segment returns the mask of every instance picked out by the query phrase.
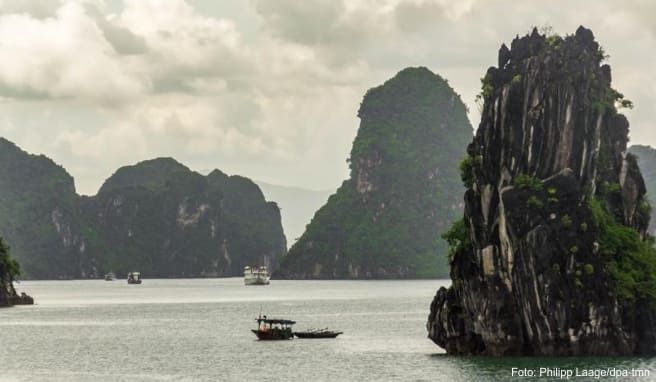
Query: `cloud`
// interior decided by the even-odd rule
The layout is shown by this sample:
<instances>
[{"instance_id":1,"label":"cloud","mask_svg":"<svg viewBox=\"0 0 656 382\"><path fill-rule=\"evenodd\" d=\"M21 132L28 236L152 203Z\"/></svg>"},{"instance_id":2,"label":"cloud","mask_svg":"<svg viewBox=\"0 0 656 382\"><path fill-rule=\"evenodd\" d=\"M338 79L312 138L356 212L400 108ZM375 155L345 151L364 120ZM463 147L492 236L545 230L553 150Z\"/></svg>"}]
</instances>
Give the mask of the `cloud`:
<instances>
[{"instance_id":1,"label":"cloud","mask_svg":"<svg viewBox=\"0 0 656 382\"><path fill-rule=\"evenodd\" d=\"M444 7L440 3L429 1L422 2L402 2L396 5L394 12L396 23L401 32L417 33L445 19L446 15Z\"/></svg>"},{"instance_id":2,"label":"cloud","mask_svg":"<svg viewBox=\"0 0 656 382\"><path fill-rule=\"evenodd\" d=\"M143 54L147 53L147 46L144 38L135 34L130 30L117 25L113 22L114 17L109 17L103 14L101 9L96 4L85 4L85 10L94 20L99 28L103 33L104 37L113 47L118 54L127 55Z\"/></svg>"},{"instance_id":3,"label":"cloud","mask_svg":"<svg viewBox=\"0 0 656 382\"><path fill-rule=\"evenodd\" d=\"M656 103L656 76L652 68L656 55L650 48L656 43L656 25L650 16L654 5L645 0L628 3L592 0L512 3L499 0L345 0L218 2L211 0L106 0L0 1L0 109L0 132L32 152L43 152L58 159L76 176L83 192L91 193L118 166L157 156L173 156L196 169L216 168L280 184L303 185L321 189L338 185L348 172L345 160L358 127L357 109L367 89L378 85L406 66L424 65L446 78L470 106L473 125L478 124L474 99L487 66L495 65L498 46L537 25L552 24L556 33L573 33L580 23L592 28L610 56L614 72L614 85L637 105L630 115L633 142L656 144L649 105Z\"/></svg>"},{"instance_id":4,"label":"cloud","mask_svg":"<svg viewBox=\"0 0 656 382\"><path fill-rule=\"evenodd\" d=\"M0 0L0 14L26 14L38 19L44 19L50 17L54 17L58 8L61 6L60 1L55 0L47 1L23 0Z\"/></svg>"},{"instance_id":5,"label":"cloud","mask_svg":"<svg viewBox=\"0 0 656 382\"><path fill-rule=\"evenodd\" d=\"M384 41L393 29L393 24L389 23L392 7L384 1L372 6L365 1L321 0L308 2L285 0L273 2L265 0L254 0L254 6L261 19L263 34L271 37L271 41L298 45L311 49L312 53L331 66L340 68L361 60L372 40Z\"/></svg>"},{"instance_id":6,"label":"cloud","mask_svg":"<svg viewBox=\"0 0 656 382\"><path fill-rule=\"evenodd\" d=\"M241 44L240 36L233 22L229 20L206 17L197 13L194 9L182 0L170 0L165 3L149 0L126 0L125 8L117 18L117 23L144 39L150 51L145 59L146 69L154 82L156 89L189 90L195 89L187 83L195 78L207 78L222 77L228 86L238 86L241 79L249 73L253 60L249 49ZM165 86L158 86L158 82L162 82Z\"/></svg>"},{"instance_id":7,"label":"cloud","mask_svg":"<svg viewBox=\"0 0 656 382\"><path fill-rule=\"evenodd\" d=\"M93 20L86 15L82 6L73 2L66 2L57 9L55 16L44 19L38 19L26 13L0 15L0 60L3 64L0 68L0 89L4 90L2 96L34 98L84 98L110 104L120 99L130 98L142 92L147 86L146 82L134 76L126 69L127 63L117 60L115 51L105 39L102 32Z\"/></svg>"},{"instance_id":8,"label":"cloud","mask_svg":"<svg viewBox=\"0 0 656 382\"><path fill-rule=\"evenodd\" d=\"M59 2L46 2L51 5L44 10L36 6L40 1L25 1L13 7L6 7L0 17L0 58L5 64L0 69L0 91L3 96L19 98L77 98L112 106L133 102L135 98L155 92L209 92L212 87L199 84L199 80L235 87L242 87L253 63L248 50L240 46L239 35L232 21L201 16L183 1L170 0L164 3L155 1L127 1L120 14L106 14L102 3L70 0Z\"/></svg>"},{"instance_id":9,"label":"cloud","mask_svg":"<svg viewBox=\"0 0 656 382\"><path fill-rule=\"evenodd\" d=\"M342 1L330 0L306 1L282 0L274 2L265 0L255 1L255 8L259 15L263 17L266 30L281 38L303 44L312 45L323 44L339 37L340 30L343 25L342 21L345 11L345 7Z\"/></svg>"},{"instance_id":10,"label":"cloud","mask_svg":"<svg viewBox=\"0 0 656 382\"><path fill-rule=\"evenodd\" d=\"M653 15L656 14L656 2L649 0L634 0L632 4L634 6L628 6L624 3L619 3L615 4L615 11L619 13L624 13L635 19L638 25L642 26L651 32L656 37L656 20Z\"/></svg>"}]
</instances>

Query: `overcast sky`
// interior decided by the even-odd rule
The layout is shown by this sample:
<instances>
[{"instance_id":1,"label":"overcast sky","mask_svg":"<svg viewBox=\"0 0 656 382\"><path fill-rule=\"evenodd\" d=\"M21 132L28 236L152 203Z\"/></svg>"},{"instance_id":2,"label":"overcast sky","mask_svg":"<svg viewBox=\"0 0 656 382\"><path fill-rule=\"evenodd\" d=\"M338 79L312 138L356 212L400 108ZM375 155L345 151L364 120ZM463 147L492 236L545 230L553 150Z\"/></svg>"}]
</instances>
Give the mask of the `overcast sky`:
<instances>
[{"instance_id":1,"label":"overcast sky","mask_svg":"<svg viewBox=\"0 0 656 382\"><path fill-rule=\"evenodd\" d=\"M580 23L591 28L611 59L615 87L636 104L630 113L632 143L656 145L652 122L656 99L656 1L582 0L517 1L499 0L252 0L108 0L102 1L0 0L0 134L30 152L46 154L74 175L79 193L94 194L104 179L120 166L157 156L171 156L198 171L215 168L272 183L318 189L334 189L347 175L346 159L358 126L357 111L364 92L408 66L425 66L446 78L469 106L474 127L479 123L474 99L480 88L480 78L488 67L496 64L498 47L535 26L551 25L560 34L573 33Z\"/></svg>"}]
</instances>

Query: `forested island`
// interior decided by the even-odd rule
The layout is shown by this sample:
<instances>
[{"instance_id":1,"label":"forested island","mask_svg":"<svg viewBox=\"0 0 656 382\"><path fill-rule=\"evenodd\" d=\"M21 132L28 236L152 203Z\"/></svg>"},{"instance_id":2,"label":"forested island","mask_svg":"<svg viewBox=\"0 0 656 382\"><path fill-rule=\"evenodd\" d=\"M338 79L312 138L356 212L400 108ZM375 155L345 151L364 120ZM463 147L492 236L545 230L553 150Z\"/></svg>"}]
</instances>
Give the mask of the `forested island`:
<instances>
[{"instance_id":1,"label":"forested island","mask_svg":"<svg viewBox=\"0 0 656 382\"><path fill-rule=\"evenodd\" d=\"M282 259L277 277L297 279L365 279L430 277L445 276L448 271L446 259L447 243L439 237L462 212L462 186L458 180L458 164L473 131L466 114L466 107L458 95L444 79L423 67L404 69L382 85L369 90L362 101L358 115L361 121L349 158L350 176L316 213L303 234Z\"/></svg>"},{"instance_id":2,"label":"forested island","mask_svg":"<svg viewBox=\"0 0 656 382\"><path fill-rule=\"evenodd\" d=\"M244 265L265 265L275 268L278 258L286 251L286 241L281 224L279 207L273 202L267 202L256 184L244 177L227 175L216 169L205 177L170 158L159 158L120 168L106 180L95 197L80 196L76 193L73 178L60 166L47 157L28 154L9 141L0 138L0 233L11 245L14 259L21 264L24 278L54 279L97 278L110 271L122 274L136 269L149 277L210 277L242 275Z\"/></svg>"}]
</instances>

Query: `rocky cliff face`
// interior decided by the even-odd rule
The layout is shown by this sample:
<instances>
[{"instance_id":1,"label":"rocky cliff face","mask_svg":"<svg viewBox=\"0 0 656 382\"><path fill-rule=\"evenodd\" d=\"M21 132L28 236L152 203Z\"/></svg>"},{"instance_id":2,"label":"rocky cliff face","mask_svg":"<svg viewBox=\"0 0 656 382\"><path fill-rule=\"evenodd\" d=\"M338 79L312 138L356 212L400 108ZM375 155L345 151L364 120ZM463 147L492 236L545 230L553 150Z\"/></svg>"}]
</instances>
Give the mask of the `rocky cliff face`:
<instances>
[{"instance_id":1,"label":"rocky cliff face","mask_svg":"<svg viewBox=\"0 0 656 382\"><path fill-rule=\"evenodd\" d=\"M150 277L166 277L235 276L242 275L244 266L251 264L275 266L279 256L285 252L286 244L280 221L280 211L274 202L266 202L258 186L248 179L237 176L229 176L217 170L205 177L168 158L161 158L121 168L104 183L97 196L84 201L83 208L91 227L95 227L97 237L87 243L88 248L101 263L103 269L111 269L122 273L136 268Z\"/></svg>"},{"instance_id":2,"label":"rocky cliff face","mask_svg":"<svg viewBox=\"0 0 656 382\"><path fill-rule=\"evenodd\" d=\"M351 172L350 177L315 215L305 232L283 259L278 277L302 278L394 278L435 276L446 273L446 261L438 256L447 246L439 237L463 210L459 196L463 189L457 180L457 163L464 154L464 146L471 138L472 130L466 116L466 107L445 80L424 68L407 68L384 84L368 91L363 100L359 112L361 122L349 159Z\"/></svg>"},{"instance_id":3,"label":"rocky cliff face","mask_svg":"<svg viewBox=\"0 0 656 382\"><path fill-rule=\"evenodd\" d=\"M484 105L481 122L462 166L462 176L467 186L464 218L446 236L452 245L451 276L453 283L450 288L440 288L433 302L427 326L430 338L450 354L528 355L609 355L654 353L656 349L654 304L656 257L646 236L649 215L644 183L634 157L626 152L628 125L626 118L617 112L616 106L629 103L611 88L611 67L602 64L604 56L591 31L581 27L572 35L564 38L540 35L537 31L513 41L510 50L505 45L500 48L498 67L490 68L482 81Z\"/></svg>"},{"instance_id":4,"label":"rocky cliff face","mask_svg":"<svg viewBox=\"0 0 656 382\"><path fill-rule=\"evenodd\" d=\"M635 156L644 179L647 192L647 198L652 205L656 199L656 149L649 146L641 145L634 145L629 148L629 152ZM651 236L656 236L656 209L651 210L650 222L648 231Z\"/></svg>"},{"instance_id":5,"label":"rocky cliff face","mask_svg":"<svg viewBox=\"0 0 656 382\"><path fill-rule=\"evenodd\" d=\"M79 248L82 243L80 237L76 234L84 224L79 215L78 197L75 192L73 178L62 168L44 156L29 155L7 140L0 138L0 232L11 245L14 256L19 259L24 271L37 277L71 277L80 273L80 264L87 262Z\"/></svg>"},{"instance_id":6,"label":"rocky cliff face","mask_svg":"<svg viewBox=\"0 0 656 382\"><path fill-rule=\"evenodd\" d=\"M287 248L280 220L280 211L275 203L266 201L257 185L245 178L226 175L217 170L205 177L190 170L173 159L161 158L121 168L104 183L96 197L80 197L75 192L72 179L65 170L46 158L29 155L3 139L0 143L0 172L0 230L12 244L14 255L21 264L27 278L97 278L110 271L121 274L134 270L140 271L147 277L239 276L245 265L253 264L274 266Z\"/></svg>"}]
</instances>

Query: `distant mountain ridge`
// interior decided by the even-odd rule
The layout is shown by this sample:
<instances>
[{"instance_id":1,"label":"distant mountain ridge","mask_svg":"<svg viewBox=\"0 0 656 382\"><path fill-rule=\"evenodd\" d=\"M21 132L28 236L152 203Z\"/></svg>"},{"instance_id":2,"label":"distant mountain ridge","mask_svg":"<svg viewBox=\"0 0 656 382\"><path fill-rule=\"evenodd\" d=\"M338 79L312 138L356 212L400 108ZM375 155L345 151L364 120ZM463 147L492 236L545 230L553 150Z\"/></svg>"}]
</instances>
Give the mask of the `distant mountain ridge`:
<instances>
[{"instance_id":1,"label":"distant mountain ridge","mask_svg":"<svg viewBox=\"0 0 656 382\"><path fill-rule=\"evenodd\" d=\"M656 206L656 149L650 146L644 145L633 145L627 150L632 154L636 156L638 164L644 180L647 192L646 196L652 206ZM651 209L649 226L648 230L652 236L656 236L656 207Z\"/></svg>"},{"instance_id":2,"label":"distant mountain ridge","mask_svg":"<svg viewBox=\"0 0 656 382\"><path fill-rule=\"evenodd\" d=\"M278 259L286 250L286 240L282 228L279 208L275 202L267 202L258 186L247 178L227 175L216 169L206 176L198 174L171 158L159 158L120 168L104 182L97 195L89 197L76 195L73 179L66 171L47 157L28 154L6 139L0 138L0 233L12 247L12 254L20 263L27 278L96 278L111 270L120 274L133 270L141 271L146 277L240 276L244 265L259 264L275 267Z\"/></svg>"}]
</instances>

